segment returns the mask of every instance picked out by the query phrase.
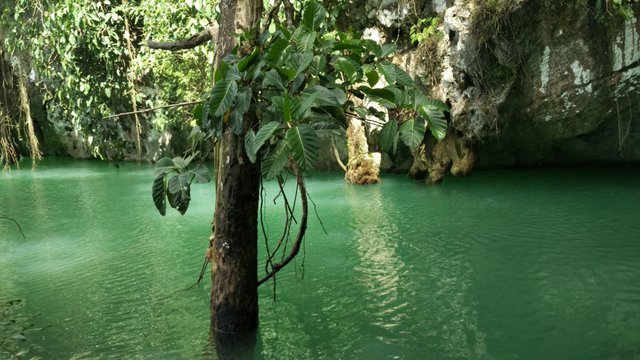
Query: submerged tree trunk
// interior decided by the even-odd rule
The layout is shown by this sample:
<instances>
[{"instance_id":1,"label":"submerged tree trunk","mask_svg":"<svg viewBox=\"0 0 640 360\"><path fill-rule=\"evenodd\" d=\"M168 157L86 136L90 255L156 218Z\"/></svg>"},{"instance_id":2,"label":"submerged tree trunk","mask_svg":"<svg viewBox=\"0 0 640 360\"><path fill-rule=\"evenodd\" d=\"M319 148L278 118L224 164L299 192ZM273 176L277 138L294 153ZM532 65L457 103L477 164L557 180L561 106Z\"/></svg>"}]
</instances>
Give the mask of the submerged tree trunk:
<instances>
[{"instance_id":1,"label":"submerged tree trunk","mask_svg":"<svg viewBox=\"0 0 640 360\"><path fill-rule=\"evenodd\" d=\"M213 257L211 305L212 330L219 355L241 351L251 352L258 325L257 234L260 172L259 167L248 160L244 150L244 138L236 135L228 128L222 141L221 162L216 198L215 224L212 253Z\"/></svg>"},{"instance_id":2,"label":"submerged tree trunk","mask_svg":"<svg viewBox=\"0 0 640 360\"><path fill-rule=\"evenodd\" d=\"M211 240L212 269L211 316L211 330L216 343L216 350L221 358L245 357L253 352L258 325L257 236L260 174L259 162L251 163L246 155L243 135L235 135L231 128L227 128L221 141L218 168L215 215L213 232ZM253 0L221 0L220 5L220 22L217 46L217 63L235 47L235 35L252 28L261 14L261 1ZM254 124L255 114L250 113L244 116L244 132Z\"/></svg>"}]
</instances>

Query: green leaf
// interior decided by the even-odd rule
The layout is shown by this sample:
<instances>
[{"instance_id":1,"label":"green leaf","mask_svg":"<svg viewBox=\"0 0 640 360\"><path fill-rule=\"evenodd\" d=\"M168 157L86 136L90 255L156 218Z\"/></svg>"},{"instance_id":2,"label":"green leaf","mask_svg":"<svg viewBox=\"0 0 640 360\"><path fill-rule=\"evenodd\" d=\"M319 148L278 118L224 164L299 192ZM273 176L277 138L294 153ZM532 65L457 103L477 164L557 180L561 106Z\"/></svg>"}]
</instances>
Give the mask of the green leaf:
<instances>
[{"instance_id":1,"label":"green leaf","mask_svg":"<svg viewBox=\"0 0 640 360\"><path fill-rule=\"evenodd\" d=\"M413 151L415 151L422 141L424 137L425 127L424 121L421 119L412 119L405 122L400 126L399 133L400 139Z\"/></svg>"},{"instance_id":2,"label":"green leaf","mask_svg":"<svg viewBox=\"0 0 640 360\"><path fill-rule=\"evenodd\" d=\"M163 216L165 216L166 212L165 177L166 176L164 173L157 176L154 181L152 187L152 195L154 203L159 212Z\"/></svg>"},{"instance_id":3,"label":"green leaf","mask_svg":"<svg viewBox=\"0 0 640 360\"><path fill-rule=\"evenodd\" d=\"M278 66L283 55L285 51L289 46L289 42L285 40L280 38L275 41L269 48L264 58L266 62L274 67Z\"/></svg>"},{"instance_id":4,"label":"green leaf","mask_svg":"<svg viewBox=\"0 0 640 360\"><path fill-rule=\"evenodd\" d=\"M188 208L190 200L190 191L189 174L180 174L170 178L168 182L168 194L170 205L184 215Z\"/></svg>"},{"instance_id":5,"label":"green leaf","mask_svg":"<svg viewBox=\"0 0 640 360\"><path fill-rule=\"evenodd\" d=\"M251 104L252 94L251 88L247 87L241 87L238 91L236 95L235 104L235 108L238 112L238 114L243 115L249 110Z\"/></svg>"},{"instance_id":6,"label":"green leaf","mask_svg":"<svg viewBox=\"0 0 640 360\"><path fill-rule=\"evenodd\" d=\"M376 85L378 83L379 79L379 75L377 71L373 71L373 70L366 73L365 74L365 75L367 79L367 83L372 87Z\"/></svg>"},{"instance_id":7,"label":"green leaf","mask_svg":"<svg viewBox=\"0 0 640 360\"><path fill-rule=\"evenodd\" d=\"M312 169L319 156L319 141L315 131L309 124L299 124L298 126L291 128L287 131L286 138L287 144L293 155L293 157L302 172L306 172Z\"/></svg>"},{"instance_id":8,"label":"green leaf","mask_svg":"<svg viewBox=\"0 0 640 360\"><path fill-rule=\"evenodd\" d=\"M397 120L393 119L384 124L380 130L379 137L379 142L381 150L388 153L395 153L397 147L398 133L398 125Z\"/></svg>"},{"instance_id":9,"label":"green leaf","mask_svg":"<svg viewBox=\"0 0 640 360\"><path fill-rule=\"evenodd\" d=\"M313 53L295 53L290 56L289 63L292 68L295 69L295 73L294 77L306 71L309 66L313 60Z\"/></svg>"},{"instance_id":10,"label":"green leaf","mask_svg":"<svg viewBox=\"0 0 640 360\"><path fill-rule=\"evenodd\" d=\"M396 107L396 96L393 92L388 89L382 88L376 88L374 89L370 87L362 86L358 89L361 91L372 101L376 102L386 107L391 109Z\"/></svg>"},{"instance_id":11,"label":"green leaf","mask_svg":"<svg viewBox=\"0 0 640 360\"><path fill-rule=\"evenodd\" d=\"M382 59L383 58L385 58L396 51L397 47L395 44L391 43L392 44L388 44L382 45L381 51L379 56L378 57Z\"/></svg>"},{"instance_id":12,"label":"green leaf","mask_svg":"<svg viewBox=\"0 0 640 360\"><path fill-rule=\"evenodd\" d=\"M248 55L242 58L238 63L237 67L240 72L244 71L251 65L256 61L260 52L260 48L259 47L255 47L251 54Z\"/></svg>"},{"instance_id":13,"label":"green leaf","mask_svg":"<svg viewBox=\"0 0 640 360\"><path fill-rule=\"evenodd\" d=\"M258 131L255 136L253 146L253 150L257 153L260 149L271 137L276 131L280 128L281 124L277 122L273 121L263 125Z\"/></svg>"},{"instance_id":14,"label":"green leaf","mask_svg":"<svg viewBox=\"0 0 640 360\"><path fill-rule=\"evenodd\" d=\"M207 183L210 181L210 177L208 168L204 165L199 165L199 166L195 168L192 172L197 183Z\"/></svg>"},{"instance_id":15,"label":"green leaf","mask_svg":"<svg viewBox=\"0 0 640 360\"><path fill-rule=\"evenodd\" d=\"M326 16L326 9L314 1L309 3L308 3L303 12L302 20L302 24L307 30L312 31L316 30L325 20Z\"/></svg>"},{"instance_id":16,"label":"green leaf","mask_svg":"<svg viewBox=\"0 0 640 360\"><path fill-rule=\"evenodd\" d=\"M438 108L427 104L419 107L419 114L426 118L429 128L432 134L436 139L441 140L446 136L447 128L447 122L443 112Z\"/></svg>"},{"instance_id":17,"label":"green leaf","mask_svg":"<svg viewBox=\"0 0 640 360\"><path fill-rule=\"evenodd\" d=\"M314 30L310 32L303 32L297 37L296 42L296 49L300 52L305 53L309 53L313 52L313 50L317 34Z\"/></svg>"},{"instance_id":18,"label":"green leaf","mask_svg":"<svg viewBox=\"0 0 640 360\"><path fill-rule=\"evenodd\" d=\"M343 57L336 57L332 63L335 69L336 69L343 73L348 81L351 83L355 83L358 79L358 75L359 65L353 60L349 58Z\"/></svg>"},{"instance_id":19,"label":"green leaf","mask_svg":"<svg viewBox=\"0 0 640 360\"><path fill-rule=\"evenodd\" d=\"M282 78L280 76L276 70L271 70L266 73L262 83L262 88L266 88L271 86L281 90L284 90L284 86Z\"/></svg>"},{"instance_id":20,"label":"green leaf","mask_svg":"<svg viewBox=\"0 0 640 360\"><path fill-rule=\"evenodd\" d=\"M234 134L238 135L242 134L243 130L243 115L240 114L237 110L238 109L233 109L230 114L228 118L228 122L229 126L233 129Z\"/></svg>"},{"instance_id":21,"label":"green leaf","mask_svg":"<svg viewBox=\"0 0 640 360\"><path fill-rule=\"evenodd\" d=\"M396 80L397 84L404 86L410 87L414 87L415 83L413 79L411 78L409 74L399 67L395 65L394 65L396 73Z\"/></svg>"},{"instance_id":22,"label":"green leaf","mask_svg":"<svg viewBox=\"0 0 640 360\"><path fill-rule=\"evenodd\" d=\"M251 163L255 163L256 159L257 153L256 149L254 148L255 138L255 134L253 130L249 130L245 136L245 151Z\"/></svg>"},{"instance_id":23,"label":"green leaf","mask_svg":"<svg viewBox=\"0 0 640 360\"><path fill-rule=\"evenodd\" d=\"M264 177L270 180L276 177L281 173L285 166L287 162L290 152L287 144L284 140L280 140L277 144L274 149L272 149L262 161L262 166L261 170Z\"/></svg>"},{"instance_id":24,"label":"green leaf","mask_svg":"<svg viewBox=\"0 0 640 360\"><path fill-rule=\"evenodd\" d=\"M304 90L302 95L309 96L315 94L316 98L315 103L316 106L341 106L347 102L346 95L344 91L338 88L332 89L330 90L323 86L319 85L316 85L311 87Z\"/></svg>"},{"instance_id":25,"label":"green leaf","mask_svg":"<svg viewBox=\"0 0 640 360\"><path fill-rule=\"evenodd\" d=\"M223 80L216 83L211 93L211 97L209 103L210 108L210 112L215 116L222 116L232 105L235 99L237 91L237 84L235 81Z\"/></svg>"},{"instance_id":26,"label":"green leaf","mask_svg":"<svg viewBox=\"0 0 640 360\"><path fill-rule=\"evenodd\" d=\"M381 72L389 85L394 85L396 82L396 71L395 66L391 63L387 61L383 61L376 65L376 67L380 73Z\"/></svg>"}]
</instances>

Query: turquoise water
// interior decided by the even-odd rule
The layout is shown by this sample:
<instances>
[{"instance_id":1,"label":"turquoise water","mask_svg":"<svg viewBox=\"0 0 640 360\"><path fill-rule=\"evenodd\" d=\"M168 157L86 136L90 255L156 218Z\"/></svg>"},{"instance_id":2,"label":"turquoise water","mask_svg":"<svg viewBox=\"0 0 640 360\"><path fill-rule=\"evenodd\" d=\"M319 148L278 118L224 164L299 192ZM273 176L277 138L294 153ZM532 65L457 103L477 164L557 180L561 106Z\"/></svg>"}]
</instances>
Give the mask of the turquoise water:
<instances>
[{"instance_id":1,"label":"turquoise water","mask_svg":"<svg viewBox=\"0 0 640 360\"><path fill-rule=\"evenodd\" d=\"M640 171L631 169L481 171L466 179L448 177L442 186L428 187L399 175L385 175L381 184L372 186L346 185L339 174L316 174L306 183L329 235L324 234L315 216L311 219L304 254L278 277L276 302L270 283L260 289L261 323L259 356L268 359L640 359ZM212 184L193 186L191 207L184 217L172 210L163 218L153 206L150 191L153 175L150 167L122 163L120 167L98 162L47 160L34 172L28 169L0 174L0 214L10 215L20 222L27 239L21 237L12 223L0 220L0 303L21 298L25 304L16 311L44 330L26 332L27 340L14 342L21 349L32 347L28 355L51 359L208 359L209 284L191 287L198 276L211 226L214 196ZM281 198L274 206L275 184L266 183L267 229L278 238ZM12 358L7 352L0 351L0 359Z\"/></svg>"}]
</instances>

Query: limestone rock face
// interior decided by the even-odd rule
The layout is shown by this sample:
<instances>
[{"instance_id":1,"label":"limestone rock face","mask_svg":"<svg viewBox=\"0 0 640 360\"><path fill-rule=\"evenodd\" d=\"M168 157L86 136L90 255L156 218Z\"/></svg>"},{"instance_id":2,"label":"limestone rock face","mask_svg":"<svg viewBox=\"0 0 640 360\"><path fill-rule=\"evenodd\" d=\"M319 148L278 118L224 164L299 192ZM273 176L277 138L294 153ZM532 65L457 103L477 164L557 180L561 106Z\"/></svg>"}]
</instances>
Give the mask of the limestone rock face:
<instances>
[{"instance_id":1,"label":"limestone rock face","mask_svg":"<svg viewBox=\"0 0 640 360\"><path fill-rule=\"evenodd\" d=\"M477 159L477 166L490 167L600 162L640 162L640 1L632 4L633 18L625 19L605 2L523 0L421 0L408 13L400 1L385 1L382 9L366 12L370 26L377 26L386 34L402 33L418 19L438 14L442 17L441 38L437 44L411 45L399 38L400 51L394 60L430 89L431 96L449 103L451 107L450 132L458 135L465 146L472 148L475 155L466 159ZM397 40L387 35L389 41Z\"/></svg>"},{"instance_id":2,"label":"limestone rock face","mask_svg":"<svg viewBox=\"0 0 640 360\"><path fill-rule=\"evenodd\" d=\"M635 17L627 20L616 14L601 13L572 2L522 0L492 28L478 30L474 17L479 13L480 1L457 1L444 12L444 38L440 45L443 51L442 74L433 94L451 103L451 127L474 145L480 166L499 166L601 161L639 161L640 155L640 3L634 5ZM414 61L412 66L420 67L419 61Z\"/></svg>"}]
</instances>

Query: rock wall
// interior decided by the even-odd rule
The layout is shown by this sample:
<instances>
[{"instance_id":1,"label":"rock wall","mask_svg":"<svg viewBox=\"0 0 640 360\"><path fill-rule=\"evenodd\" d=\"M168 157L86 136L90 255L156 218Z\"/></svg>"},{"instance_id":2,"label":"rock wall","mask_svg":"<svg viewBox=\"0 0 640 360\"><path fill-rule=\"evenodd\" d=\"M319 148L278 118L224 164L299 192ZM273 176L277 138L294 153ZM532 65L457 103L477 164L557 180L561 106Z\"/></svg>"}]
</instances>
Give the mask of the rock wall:
<instances>
[{"instance_id":1,"label":"rock wall","mask_svg":"<svg viewBox=\"0 0 640 360\"><path fill-rule=\"evenodd\" d=\"M406 37L410 26L420 18L437 15L442 16L441 35L436 44L426 42L417 46L398 40L402 50L395 60L430 90L432 96L450 103L450 131L462 145L473 148L477 167L528 166L582 163L638 162L640 156L640 1L631 6L635 16L626 20L613 9L589 0L449 0L417 1L383 1L384 8L366 12L369 22L389 36Z\"/></svg>"}]
</instances>

